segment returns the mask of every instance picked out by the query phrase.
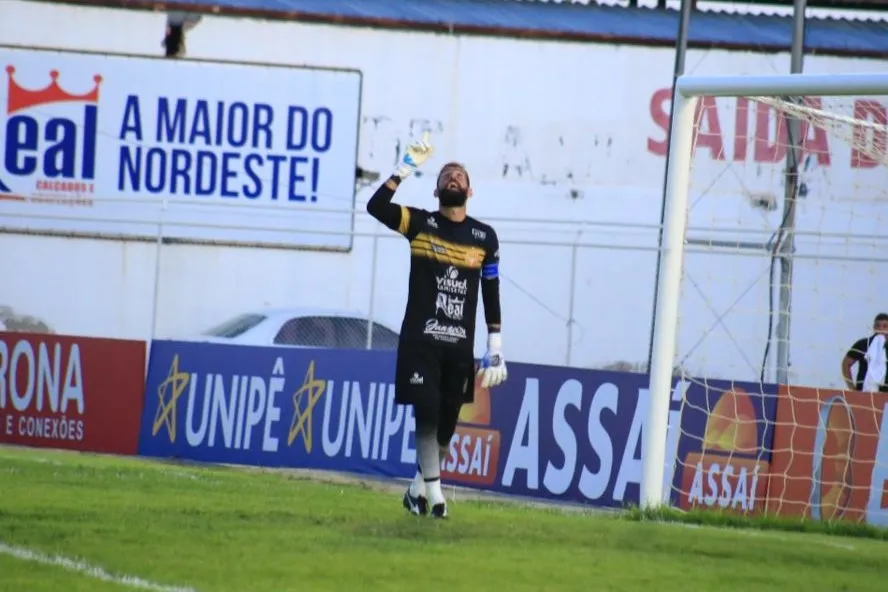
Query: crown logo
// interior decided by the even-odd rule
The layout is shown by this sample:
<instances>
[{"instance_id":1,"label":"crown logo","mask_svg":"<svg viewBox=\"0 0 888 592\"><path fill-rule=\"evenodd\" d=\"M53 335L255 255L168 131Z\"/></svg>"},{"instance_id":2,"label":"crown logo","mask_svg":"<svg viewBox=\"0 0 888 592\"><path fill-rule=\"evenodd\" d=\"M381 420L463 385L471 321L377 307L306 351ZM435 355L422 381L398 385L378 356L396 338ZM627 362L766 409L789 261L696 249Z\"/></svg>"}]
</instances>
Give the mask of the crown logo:
<instances>
[{"instance_id":1,"label":"crown logo","mask_svg":"<svg viewBox=\"0 0 888 592\"><path fill-rule=\"evenodd\" d=\"M96 86L90 91L81 95L69 93L61 88L58 83L59 72L55 70L50 71L51 83L41 90L30 90L23 88L16 83L14 79L15 68L11 64L5 68L8 75L8 86L7 115L18 111L32 107L54 103L69 102L97 103L99 96L99 86L103 79L99 74L93 77Z\"/></svg>"}]
</instances>

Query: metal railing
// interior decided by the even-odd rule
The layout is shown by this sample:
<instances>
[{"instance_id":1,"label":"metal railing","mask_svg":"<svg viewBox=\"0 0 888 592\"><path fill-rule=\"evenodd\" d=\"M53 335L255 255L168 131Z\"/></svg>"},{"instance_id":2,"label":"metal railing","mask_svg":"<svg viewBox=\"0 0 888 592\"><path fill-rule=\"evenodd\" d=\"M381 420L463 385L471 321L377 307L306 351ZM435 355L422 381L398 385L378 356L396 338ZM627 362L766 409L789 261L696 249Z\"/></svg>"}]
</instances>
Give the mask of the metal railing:
<instances>
[{"instance_id":1,"label":"metal railing","mask_svg":"<svg viewBox=\"0 0 888 592\"><path fill-rule=\"evenodd\" d=\"M187 201L126 199L102 200L102 204L145 204L138 216L104 209L101 214L58 208L4 208L0 269L7 279L0 286L0 321L8 328L94 336L142 339L212 339L253 344L388 349L394 348L407 296L409 249L403 238L371 219L364 210L312 210L354 217L350 251L195 243L169 238L181 234L177 213L192 207L187 226L238 232L238 217L249 216L251 231L264 228L277 235L288 228L302 236L334 236L342 232L306 227L305 219L270 206L229 204L201 207ZM501 295L506 359L531 363L645 372L659 226L621 222L484 217L497 231L501 246ZM762 239L763 230L692 228L688 230L676 365L693 374L747 380L759 378L769 318L767 285L768 253L738 247ZM888 260L871 246L886 238L880 235L849 235L798 231L800 265L832 277L852 273L869 285L844 309L840 293L817 277L801 280L820 290L815 300L803 289L794 313L804 319L821 310L822 338L813 346L805 337L795 341L796 379L809 384L830 385L838 380L835 369L854 332L866 331L866 318L877 312L881 271ZM103 222L140 227L141 240L75 238L46 230L64 220ZM479 304L475 354L482 354L485 336L483 310ZM822 311L833 300L838 308L829 319ZM799 336L810 332L796 323Z\"/></svg>"}]
</instances>

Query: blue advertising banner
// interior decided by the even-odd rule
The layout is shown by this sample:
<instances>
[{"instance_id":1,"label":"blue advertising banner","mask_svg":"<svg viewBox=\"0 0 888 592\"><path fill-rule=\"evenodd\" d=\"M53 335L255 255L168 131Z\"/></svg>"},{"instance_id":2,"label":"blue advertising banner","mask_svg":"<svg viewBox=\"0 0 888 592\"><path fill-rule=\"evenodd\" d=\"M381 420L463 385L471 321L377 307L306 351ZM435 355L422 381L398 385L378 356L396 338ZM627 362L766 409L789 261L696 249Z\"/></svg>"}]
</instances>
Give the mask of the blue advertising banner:
<instances>
[{"instance_id":1,"label":"blue advertising banner","mask_svg":"<svg viewBox=\"0 0 888 592\"><path fill-rule=\"evenodd\" d=\"M684 509L697 508L708 508L758 514L765 507L776 420L778 386L714 380L695 381L687 390L681 412L681 435L678 442L678 451L671 496L672 503Z\"/></svg>"},{"instance_id":2,"label":"blue advertising banner","mask_svg":"<svg viewBox=\"0 0 888 592\"><path fill-rule=\"evenodd\" d=\"M642 472L641 437L647 411L648 379L646 375L523 364L509 364L509 380L491 394L493 412L491 426L502 434L501 459L493 489L507 494L585 503L600 506L619 506L638 502Z\"/></svg>"},{"instance_id":3,"label":"blue advertising banner","mask_svg":"<svg viewBox=\"0 0 888 592\"><path fill-rule=\"evenodd\" d=\"M416 466L415 423L411 408L394 404L394 352L273 348L155 340L152 344L140 436L140 455L187 458L198 461L330 470L394 477L412 477ZM512 363L508 382L490 391L476 386L476 402L463 408L448 457L441 463L445 482L508 494L605 506L638 503L642 473L641 442L649 396L647 375ZM681 460L700 447L710 407L699 403L712 393L695 383L678 381L673 393L666 445L667 484L672 482L676 453ZM679 431L679 408L684 395L690 400Z\"/></svg>"},{"instance_id":4,"label":"blue advertising banner","mask_svg":"<svg viewBox=\"0 0 888 592\"><path fill-rule=\"evenodd\" d=\"M416 463L413 436L415 426L411 409L394 405L394 356L391 352L363 351L311 350L168 341L152 341L146 386L145 403L140 432L140 455L174 457L210 462L325 469L395 476L411 476Z\"/></svg>"}]
</instances>

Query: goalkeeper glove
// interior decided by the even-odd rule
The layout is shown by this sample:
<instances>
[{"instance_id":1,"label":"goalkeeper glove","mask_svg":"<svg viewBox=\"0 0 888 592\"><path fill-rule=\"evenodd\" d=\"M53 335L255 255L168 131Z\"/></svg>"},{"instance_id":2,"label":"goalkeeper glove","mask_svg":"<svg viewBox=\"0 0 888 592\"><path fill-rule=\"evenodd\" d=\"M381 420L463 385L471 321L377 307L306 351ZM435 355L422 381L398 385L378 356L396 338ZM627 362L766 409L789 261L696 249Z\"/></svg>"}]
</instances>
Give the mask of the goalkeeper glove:
<instances>
[{"instance_id":1,"label":"goalkeeper glove","mask_svg":"<svg viewBox=\"0 0 888 592\"><path fill-rule=\"evenodd\" d=\"M488 334L488 339L487 352L482 359L478 375L481 379L481 388L492 388L504 382L507 377L507 368L502 353L501 333L496 332Z\"/></svg>"},{"instance_id":2,"label":"goalkeeper glove","mask_svg":"<svg viewBox=\"0 0 888 592\"><path fill-rule=\"evenodd\" d=\"M421 141L412 143L408 145L404 156L402 160L396 168L393 174L397 176L403 180L412 174L425 162L426 162L433 152L429 139L429 132L425 132Z\"/></svg>"}]
</instances>

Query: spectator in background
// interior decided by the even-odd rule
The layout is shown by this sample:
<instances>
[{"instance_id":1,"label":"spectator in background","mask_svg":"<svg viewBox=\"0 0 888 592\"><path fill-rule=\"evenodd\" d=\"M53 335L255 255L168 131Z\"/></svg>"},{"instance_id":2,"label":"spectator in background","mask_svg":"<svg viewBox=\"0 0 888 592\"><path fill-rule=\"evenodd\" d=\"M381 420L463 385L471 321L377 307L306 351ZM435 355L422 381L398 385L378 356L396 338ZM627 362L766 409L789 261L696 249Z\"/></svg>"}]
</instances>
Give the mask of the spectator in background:
<instances>
[{"instance_id":1,"label":"spectator in background","mask_svg":"<svg viewBox=\"0 0 888 592\"><path fill-rule=\"evenodd\" d=\"M185 33L194 27L200 21L200 16L186 13L176 12L172 12L168 14L165 35L161 45L164 47L165 57L174 59L184 57L186 53L185 37Z\"/></svg>"},{"instance_id":2,"label":"spectator in background","mask_svg":"<svg viewBox=\"0 0 888 592\"><path fill-rule=\"evenodd\" d=\"M872 392L888 392L888 313L879 313L874 320L872 335L858 340L851 347L845 355L842 361L842 376L849 390ZM857 363L856 378L852 379L852 366Z\"/></svg>"},{"instance_id":3,"label":"spectator in background","mask_svg":"<svg viewBox=\"0 0 888 592\"><path fill-rule=\"evenodd\" d=\"M168 23L162 44L165 50L165 57L170 58L176 58L184 56L185 52L184 32L182 24L174 24Z\"/></svg>"}]
</instances>

